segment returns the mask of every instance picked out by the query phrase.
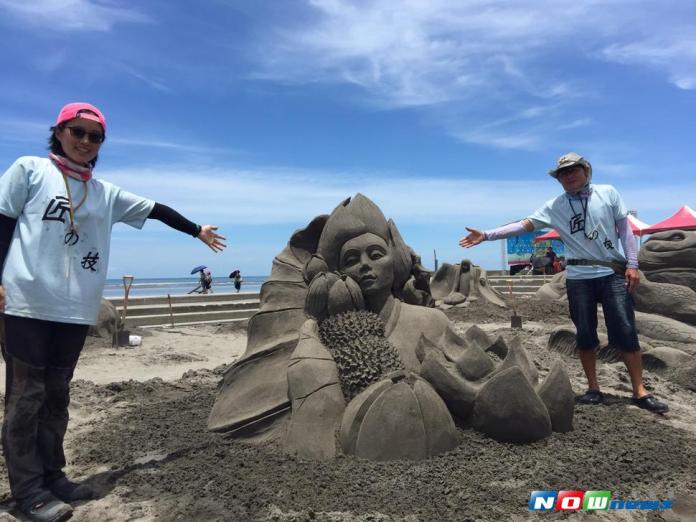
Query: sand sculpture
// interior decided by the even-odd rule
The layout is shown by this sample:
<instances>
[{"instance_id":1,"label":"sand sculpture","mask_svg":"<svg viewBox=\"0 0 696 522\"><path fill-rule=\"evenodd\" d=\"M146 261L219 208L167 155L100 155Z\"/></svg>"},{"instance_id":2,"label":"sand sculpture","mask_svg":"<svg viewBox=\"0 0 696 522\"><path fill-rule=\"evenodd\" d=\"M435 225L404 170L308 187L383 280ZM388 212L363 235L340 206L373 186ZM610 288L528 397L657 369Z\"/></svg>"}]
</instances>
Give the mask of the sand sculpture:
<instances>
[{"instance_id":1,"label":"sand sculpture","mask_svg":"<svg viewBox=\"0 0 696 522\"><path fill-rule=\"evenodd\" d=\"M696 291L696 232L675 230L655 233L643 244L639 252L639 262L641 269L650 281L675 284L686 286Z\"/></svg>"},{"instance_id":2,"label":"sand sculpture","mask_svg":"<svg viewBox=\"0 0 696 522\"><path fill-rule=\"evenodd\" d=\"M633 295L635 310L647 314L655 314L691 325L696 325L696 292L690 288L682 285L667 283L658 283L649 281L641 271L641 282ZM566 271L554 275L550 281L539 288L535 294L537 299L546 302L556 302L567 301L566 286Z\"/></svg>"},{"instance_id":3,"label":"sand sculpture","mask_svg":"<svg viewBox=\"0 0 696 522\"><path fill-rule=\"evenodd\" d=\"M640 333L645 332L662 339L689 342L681 339L692 339L691 329L686 325L696 325L696 286L690 286L696 282L696 233L680 231L670 231L655 234L643 245L639 253L639 261L641 268L641 282L633 295L636 311L645 314L654 314L661 317L637 316L637 326ZM540 300L549 302L566 300L566 272L557 274L537 291L536 296Z\"/></svg>"},{"instance_id":4,"label":"sand sculpture","mask_svg":"<svg viewBox=\"0 0 696 522\"><path fill-rule=\"evenodd\" d=\"M658 370L676 368L683 372L680 378L687 379L694 371L694 357L696 353L696 278L696 233L681 231L669 231L655 234L644 243L639 253L639 261L641 268L641 282L634 294L636 328L643 345L643 362L646 368ZM540 300L549 302L566 300L566 273L562 272L556 275L538 290L536 296ZM550 349L569 354L575 352L575 330L567 327L559 327L551 333L548 344ZM597 356L608 362L619 360L619 354L609 346L606 337L600 336L600 349ZM680 348L660 346L661 341L676 344Z\"/></svg>"},{"instance_id":5,"label":"sand sculpture","mask_svg":"<svg viewBox=\"0 0 696 522\"><path fill-rule=\"evenodd\" d=\"M655 341L665 341L689 344L696 344L696 292L685 286L666 283L657 283L649 281L641 273L641 283L633 294L635 309L635 321L638 334L649 338ZM540 300L548 302L559 302L568 300L565 289L565 271L554 276L550 282L545 284L537 291L536 296ZM550 341L549 346L561 352L567 352L556 343ZM607 342L600 339L602 346Z\"/></svg>"},{"instance_id":6,"label":"sand sculpture","mask_svg":"<svg viewBox=\"0 0 696 522\"><path fill-rule=\"evenodd\" d=\"M437 306L445 308L452 306L467 306L479 300L483 300L501 307L507 307L502 297L496 290L489 286L485 270L467 260L463 260L460 264L443 263L435 273L430 284L431 292Z\"/></svg>"},{"instance_id":7,"label":"sand sculpture","mask_svg":"<svg viewBox=\"0 0 696 522\"><path fill-rule=\"evenodd\" d=\"M114 339L121 326L121 319L117 310L109 300L102 298L96 324L90 326L88 330L88 335L108 339Z\"/></svg>"},{"instance_id":8,"label":"sand sculpture","mask_svg":"<svg viewBox=\"0 0 696 522\"><path fill-rule=\"evenodd\" d=\"M455 424L469 425L498 440L520 442L539 440L554 431L572 430L573 393L563 365L557 363L540 386L537 371L517 338L508 343L501 337L493 340L475 326L460 336L442 311L422 305L432 301L419 259L402 239L396 227L371 200L359 194L340 203L330 216L318 216L304 229L294 233L285 249L274 260L271 276L262 289L260 310L249 322L247 352L225 374L207 424L212 431L231 431L236 436L281 440L287 450L304 458L332 459L338 451L377 460L426 458L452 449L458 442Z\"/></svg>"}]
</instances>

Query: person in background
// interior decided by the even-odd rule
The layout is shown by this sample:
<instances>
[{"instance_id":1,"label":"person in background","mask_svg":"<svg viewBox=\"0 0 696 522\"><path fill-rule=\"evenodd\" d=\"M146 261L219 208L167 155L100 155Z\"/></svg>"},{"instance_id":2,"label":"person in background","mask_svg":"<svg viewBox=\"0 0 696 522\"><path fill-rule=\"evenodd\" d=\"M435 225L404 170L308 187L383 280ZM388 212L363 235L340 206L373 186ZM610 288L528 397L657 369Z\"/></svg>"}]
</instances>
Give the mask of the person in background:
<instances>
[{"instance_id":1,"label":"person in background","mask_svg":"<svg viewBox=\"0 0 696 522\"><path fill-rule=\"evenodd\" d=\"M555 273L555 264L557 259L557 255L551 246L548 246L544 255L548 260L548 262L545 268L545 272L547 275L551 275Z\"/></svg>"},{"instance_id":2,"label":"person in background","mask_svg":"<svg viewBox=\"0 0 696 522\"><path fill-rule=\"evenodd\" d=\"M225 249L224 237L216 233L217 226L195 224L167 206L126 191L108 182L94 178L93 173L107 130L106 119L99 109L87 103L69 103L61 109L50 131L48 157L25 156L18 158L0 178L0 266L4 266L0 289L0 312L4 311L4 339L2 351L6 366L5 407L2 428L2 443L11 493L21 516L31 521L59 521L70 517L73 509L68 503L93 497L94 491L87 485L69 480L62 469L66 464L63 443L68 423L69 386L90 325L96 322L107 272L112 226L119 221L141 229L146 219L156 219L201 241L215 252Z\"/></svg>"},{"instance_id":3,"label":"person in background","mask_svg":"<svg viewBox=\"0 0 696 522\"><path fill-rule=\"evenodd\" d=\"M239 293L241 289L242 281L241 273L238 269L233 272L233 282L237 293Z\"/></svg>"},{"instance_id":4,"label":"person in background","mask_svg":"<svg viewBox=\"0 0 696 522\"><path fill-rule=\"evenodd\" d=\"M470 248L486 240L500 239L547 227L555 229L560 235L567 251L567 292L571 317L577 329L577 345L581 361L588 383L588 390L579 398L579 402L587 404L601 404L604 399L597 379L595 350L599 344L597 333L597 304L602 303L610 344L621 351L632 384L634 405L656 413L666 413L670 408L647 392L643 384L640 346L636 331L633 304L631 294L639 283L638 260L635 242L627 218L628 212L618 192L612 185L592 185L592 169L590 163L578 154L571 152L561 157L549 174L563 186L563 194L547 202L526 219L486 231L467 228L470 233L459 241L460 246ZM618 250L620 241L624 254Z\"/></svg>"},{"instance_id":5,"label":"person in background","mask_svg":"<svg viewBox=\"0 0 696 522\"><path fill-rule=\"evenodd\" d=\"M201 285L202 291L201 293L205 294L209 293L213 293L212 288L213 278L210 270L206 269L201 272Z\"/></svg>"},{"instance_id":6,"label":"person in background","mask_svg":"<svg viewBox=\"0 0 696 522\"><path fill-rule=\"evenodd\" d=\"M546 273L546 267L548 262L548 258L543 255L538 255L535 253L530 257L530 261L532 265L532 269L531 273L534 275L542 275Z\"/></svg>"}]
</instances>

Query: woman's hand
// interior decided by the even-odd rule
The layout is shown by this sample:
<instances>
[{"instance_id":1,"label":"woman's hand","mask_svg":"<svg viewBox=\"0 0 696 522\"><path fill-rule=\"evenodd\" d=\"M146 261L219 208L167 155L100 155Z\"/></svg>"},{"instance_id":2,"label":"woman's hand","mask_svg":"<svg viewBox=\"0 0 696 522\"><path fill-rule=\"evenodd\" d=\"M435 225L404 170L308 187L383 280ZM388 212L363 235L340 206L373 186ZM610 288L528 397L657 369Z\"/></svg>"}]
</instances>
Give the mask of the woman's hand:
<instances>
[{"instance_id":1,"label":"woman's hand","mask_svg":"<svg viewBox=\"0 0 696 522\"><path fill-rule=\"evenodd\" d=\"M465 227L470 234L460 240L459 243L460 246L466 248L470 248L484 241L485 237L483 232L477 229Z\"/></svg>"},{"instance_id":2,"label":"woman's hand","mask_svg":"<svg viewBox=\"0 0 696 522\"><path fill-rule=\"evenodd\" d=\"M5 291L4 287L0 285L0 313L4 313L5 305Z\"/></svg>"},{"instance_id":3,"label":"woman's hand","mask_svg":"<svg viewBox=\"0 0 696 522\"><path fill-rule=\"evenodd\" d=\"M212 250L216 252L222 251L227 246L220 240L225 240L225 237L214 232L219 228L213 225L202 225L200 233L197 237L203 242Z\"/></svg>"}]
</instances>

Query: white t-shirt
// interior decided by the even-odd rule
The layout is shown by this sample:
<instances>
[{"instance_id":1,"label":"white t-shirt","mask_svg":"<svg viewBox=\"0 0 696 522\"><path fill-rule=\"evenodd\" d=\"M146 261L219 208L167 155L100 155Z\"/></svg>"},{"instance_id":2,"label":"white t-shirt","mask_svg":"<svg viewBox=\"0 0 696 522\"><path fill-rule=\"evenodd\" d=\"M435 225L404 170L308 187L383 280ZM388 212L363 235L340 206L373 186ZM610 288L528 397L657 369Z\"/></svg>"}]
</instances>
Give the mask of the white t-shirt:
<instances>
[{"instance_id":1,"label":"white t-shirt","mask_svg":"<svg viewBox=\"0 0 696 522\"><path fill-rule=\"evenodd\" d=\"M535 229L550 227L557 231L565 246L566 259L577 259L626 262L625 256L619 251L620 240L616 227L616 222L627 217L628 212L618 191L611 185L593 185L589 197L585 198L563 194L547 202L528 217ZM614 274L612 268L596 265L590 266L576 265L567 265L567 279L588 279Z\"/></svg>"},{"instance_id":2,"label":"white t-shirt","mask_svg":"<svg viewBox=\"0 0 696 522\"><path fill-rule=\"evenodd\" d=\"M71 234L68 199L63 175L48 158L26 156L18 159L0 178L0 213L17 220L4 267L2 281L6 294L5 314L59 322L83 324L95 324L97 317L107 271L112 227L115 222L123 222L140 229L154 206L154 201L131 194L110 183L92 178L86 183L67 177L74 206L78 206L87 189L86 200L75 213L75 227L78 235Z\"/></svg>"}]
</instances>

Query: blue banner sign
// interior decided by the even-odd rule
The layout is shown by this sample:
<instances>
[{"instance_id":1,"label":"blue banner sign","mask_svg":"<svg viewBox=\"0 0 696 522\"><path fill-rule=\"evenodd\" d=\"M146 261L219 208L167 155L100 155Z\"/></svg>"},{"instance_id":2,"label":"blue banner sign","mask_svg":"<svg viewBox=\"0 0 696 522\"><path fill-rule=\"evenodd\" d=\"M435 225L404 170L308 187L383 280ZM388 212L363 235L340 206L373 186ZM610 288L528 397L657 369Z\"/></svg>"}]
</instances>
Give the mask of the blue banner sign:
<instances>
[{"instance_id":1,"label":"blue banner sign","mask_svg":"<svg viewBox=\"0 0 696 522\"><path fill-rule=\"evenodd\" d=\"M565 256L565 250L563 242L559 240L544 240L534 244L534 238L546 234L548 230L543 231L538 231L530 232L514 237L506 239L506 243L507 261L508 265L529 264L531 255L543 256L549 246L551 246L558 256Z\"/></svg>"}]
</instances>

